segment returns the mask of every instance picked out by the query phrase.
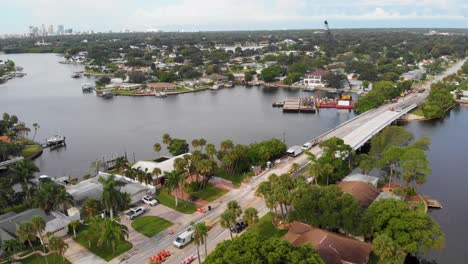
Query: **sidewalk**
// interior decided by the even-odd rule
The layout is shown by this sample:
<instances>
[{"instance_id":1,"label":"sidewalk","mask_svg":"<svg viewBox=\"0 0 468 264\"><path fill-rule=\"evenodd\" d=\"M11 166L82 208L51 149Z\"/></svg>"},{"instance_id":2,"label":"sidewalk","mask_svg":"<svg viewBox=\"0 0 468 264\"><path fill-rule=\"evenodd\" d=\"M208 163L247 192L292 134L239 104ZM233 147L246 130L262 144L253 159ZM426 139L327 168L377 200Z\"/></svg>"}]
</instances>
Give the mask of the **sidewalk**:
<instances>
[{"instance_id":1,"label":"sidewalk","mask_svg":"<svg viewBox=\"0 0 468 264\"><path fill-rule=\"evenodd\" d=\"M97 264L106 264L107 262L102 259L94 254L90 251L82 246L71 238L68 238L64 240L68 244L69 248L66 251L64 255L67 260L74 264L86 264L90 263Z\"/></svg>"}]
</instances>

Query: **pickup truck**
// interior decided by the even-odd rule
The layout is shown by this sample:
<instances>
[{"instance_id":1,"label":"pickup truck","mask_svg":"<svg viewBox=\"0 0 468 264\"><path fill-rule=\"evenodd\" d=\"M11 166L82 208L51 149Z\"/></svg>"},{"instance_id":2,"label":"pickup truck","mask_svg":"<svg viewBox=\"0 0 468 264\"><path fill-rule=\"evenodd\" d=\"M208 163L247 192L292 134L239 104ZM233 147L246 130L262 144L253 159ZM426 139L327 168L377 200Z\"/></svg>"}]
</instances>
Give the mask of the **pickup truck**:
<instances>
[{"instance_id":1,"label":"pickup truck","mask_svg":"<svg viewBox=\"0 0 468 264\"><path fill-rule=\"evenodd\" d=\"M134 207L136 208L131 208L127 211L125 213L125 217L129 219L130 220L132 220L137 217L141 215L145 212L145 209L142 207Z\"/></svg>"}]
</instances>

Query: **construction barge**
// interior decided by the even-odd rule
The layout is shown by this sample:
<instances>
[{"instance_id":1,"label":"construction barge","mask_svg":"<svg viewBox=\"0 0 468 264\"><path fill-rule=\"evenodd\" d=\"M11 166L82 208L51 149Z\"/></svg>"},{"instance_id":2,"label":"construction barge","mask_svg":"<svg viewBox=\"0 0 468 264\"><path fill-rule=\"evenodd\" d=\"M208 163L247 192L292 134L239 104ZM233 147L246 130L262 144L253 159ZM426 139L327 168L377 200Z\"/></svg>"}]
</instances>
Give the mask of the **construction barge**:
<instances>
[{"instance_id":1,"label":"construction barge","mask_svg":"<svg viewBox=\"0 0 468 264\"><path fill-rule=\"evenodd\" d=\"M311 113L315 113L316 111L315 101L313 96L309 97L299 98L287 98L284 102L283 107L282 105L283 112L298 112ZM273 103L273 106L275 106L275 103Z\"/></svg>"},{"instance_id":2,"label":"construction barge","mask_svg":"<svg viewBox=\"0 0 468 264\"><path fill-rule=\"evenodd\" d=\"M355 108L355 103L350 95L344 95L334 98L327 98L329 97L322 98L318 97L316 100L316 107L320 109L321 108L327 108L346 109L351 110Z\"/></svg>"}]
</instances>

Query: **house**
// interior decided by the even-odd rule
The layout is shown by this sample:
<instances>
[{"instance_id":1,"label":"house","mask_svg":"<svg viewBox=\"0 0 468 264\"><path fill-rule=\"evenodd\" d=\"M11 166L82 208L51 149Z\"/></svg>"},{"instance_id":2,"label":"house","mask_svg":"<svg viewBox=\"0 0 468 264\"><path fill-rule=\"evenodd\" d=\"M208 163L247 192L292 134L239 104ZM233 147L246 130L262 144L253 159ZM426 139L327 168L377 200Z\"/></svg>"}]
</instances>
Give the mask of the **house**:
<instances>
[{"instance_id":1,"label":"house","mask_svg":"<svg viewBox=\"0 0 468 264\"><path fill-rule=\"evenodd\" d=\"M138 169L144 171L152 172L155 168L159 168L160 169L162 173L158 175L153 176L153 185L156 186L163 183L163 179L166 177L165 172L170 172L174 170L174 161L178 158L182 158L186 155L191 155L190 153L186 153L168 159L164 161L157 163L159 162L147 161L139 161L132 166L133 169Z\"/></svg>"},{"instance_id":2,"label":"house","mask_svg":"<svg viewBox=\"0 0 468 264\"><path fill-rule=\"evenodd\" d=\"M111 175L107 173L100 172L97 176L87 180L82 181L75 185L70 186L66 186L68 192L73 198L78 208L81 208L86 200L89 198L100 200L103 192L103 188L101 183L99 182L99 178L102 177L106 178ZM143 196L147 194L151 194L155 192L155 188L149 185L147 186L144 184L139 182L120 175L114 175L117 181L125 183L125 185L116 187L120 192L125 192L129 194L131 199L131 204L134 204L140 201Z\"/></svg>"},{"instance_id":3,"label":"house","mask_svg":"<svg viewBox=\"0 0 468 264\"><path fill-rule=\"evenodd\" d=\"M0 142L9 143L11 143L11 141L8 136L0 136Z\"/></svg>"},{"instance_id":4,"label":"house","mask_svg":"<svg viewBox=\"0 0 468 264\"><path fill-rule=\"evenodd\" d=\"M245 80L245 74L243 73L235 73L233 74L234 78L234 81L237 82L244 82Z\"/></svg>"},{"instance_id":5,"label":"house","mask_svg":"<svg viewBox=\"0 0 468 264\"><path fill-rule=\"evenodd\" d=\"M344 182L347 181L358 181L366 183L371 185L375 187L377 187L378 182L379 178L372 176L365 175L361 174L357 173L359 174L354 174L346 176L342 181Z\"/></svg>"},{"instance_id":6,"label":"house","mask_svg":"<svg viewBox=\"0 0 468 264\"><path fill-rule=\"evenodd\" d=\"M365 182L359 181L342 181L337 184L343 192L348 193L354 197L360 205L361 207L366 208L377 198L381 191L377 188Z\"/></svg>"},{"instance_id":7,"label":"house","mask_svg":"<svg viewBox=\"0 0 468 264\"><path fill-rule=\"evenodd\" d=\"M394 193L381 192L373 202L374 203L380 200L385 199L391 199L402 200L404 199L400 196L393 194Z\"/></svg>"},{"instance_id":8,"label":"house","mask_svg":"<svg viewBox=\"0 0 468 264\"><path fill-rule=\"evenodd\" d=\"M19 213L11 212L0 215L0 241L5 241L7 240L16 239L16 231L19 225L23 223L31 221L35 216L39 216L43 218L46 223L44 234L48 232L60 237L67 235L68 228L68 224L73 221L79 220L79 211L77 217L75 213L75 215L67 216L61 213L52 211L53 212L48 213L38 208L34 208Z\"/></svg>"},{"instance_id":9,"label":"house","mask_svg":"<svg viewBox=\"0 0 468 264\"><path fill-rule=\"evenodd\" d=\"M319 70L312 72L305 75L302 83L308 87L324 87L325 85L323 81L324 76L328 75L329 73L328 71L322 70Z\"/></svg>"},{"instance_id":10,"label":"house","mask_svg":"<svg viewBox=\"0 0 468 264\"><path fill-rule=\"evenodd\" d=\"M311 226L297 221L294 221L291 225L287 233L281 238L296 246L307 244L310 244L320 255L326 264L365 264L369 262L369 256L372 250L371 245L360 241L350 237L334 233L317 228Z\"/></svg>"},{"instance_id":11,"label":"house","mask_svg":"<svg viewBox=\"0 0 468 264\"><path fill-rule=\"evenodd\" d=\"M172 83L166 83L162 82L164 83L149 83L147 84L147 88L152 91L161 91L172 90L176 89L176 84Z\"/></svg>"},{"instance_id":12,"label":"house","mask_svg":"<svg viewBox=\"0 0 468 264\"><path fill-rule=\"evenodd\" d=\"M129 83L115 83L107 85L106 84L105 88L110 89L117 89L130 91L131 90L137 90L142 88L142 86L141 84Z\"/></svg>"},{"instance_id":13,"label":"house","mask_svg":"<svg viewBox=\"0 0 468 264\"><path fill-rule=\"evenodd\" d=\"M213 83L219 82L228 81L228 77L224 75L218 74L210 74L212 75L205 76L199 79L201 80L201 81L209 83L210 82L215 82Z\"/></svg>"}]
</instances>

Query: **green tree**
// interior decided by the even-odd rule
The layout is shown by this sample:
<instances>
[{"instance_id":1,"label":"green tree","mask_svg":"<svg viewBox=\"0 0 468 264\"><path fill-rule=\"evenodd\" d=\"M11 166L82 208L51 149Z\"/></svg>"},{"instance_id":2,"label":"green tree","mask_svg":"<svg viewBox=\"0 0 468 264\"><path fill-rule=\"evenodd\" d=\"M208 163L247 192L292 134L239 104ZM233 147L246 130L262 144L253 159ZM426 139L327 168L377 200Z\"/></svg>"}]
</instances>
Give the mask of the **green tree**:
<instances>
[{"instance_id":1,"label":"green tree","mask_svg":"<svg viewBox=\"0 0 468 264\"><path fill-rule=\"evenodd\" d=\"M69 247L67 243L65 243L63 239L59 237L55 236L52 236L49 240L49 247L51 251L55 251L56 252L61 256L62 256L62 261L65 261L64 254L68 248Z\"/></svg>"},{"instance_id":2,"label":"green tree","mask_svg":"<svg viewBox=\"0 0 468 264\"><path fill-rule=\"evenodd\" d=\"M181 139L175 138L177 139L173 139L168 146L168 150L173 156L177 156L189 152L189 146L185 139Z\"/></svg>"},{"instance_id":3,"label":"green tree","mask_svg":"<svg viewBox=\"0 0 468 264\"><path fill-rule=\"evenodd\" d=\"M183 172L183 171L178 170L174 170L170 172L165 171L166 179L165 185L169 192L169 193L174 192L175 194L175 205L177 208L178 204L178 195L179 185L181 181L181 176Z\"/></svg>"},{"instance_id":4,"label":"green tree","mask_svg":"<svg viewBox=\"0 0 468 264\"><path fill-rule=\"evenodd\" d=\"M38 167L31 161L27 160L22 160L17 162L12 166L11 167L11 171L14 175L15 181L20 183L24 194L25 196L25 200L26 204L30 204L32 200L31 197L30 182L34 177L34 173L39 171Z\"/></svg>"},{"instance_id":5,"label":"green tree","mask_svg":"<svg viewBox=\"0 0 468 264\"><path fill-rule=\"evenodd\" d=\"M207 155L211 158L210 159L214 160L214 156L218 153L217 152L215 145L211 144L207 144L206 147L206 151Z\"/></svg>"},{"instance_id":6,"label":"green tree","mask_svg":"<svg viewBox=\"0 0 468 264\"><path fill-rule=\"evenodd\" d=\"M117 210L124 202L123 195L115 188L117 187L125 185L125 183L116 180L114 175L111 175L107 178L100 176L98 180L102 185L103 190L101 198L101 203L104 209L110 213L111 220L114 215L114 210Z\"/></svg>"},{"instance_id":7,"label":"green tree","mask_svg":"<svg viewBox=\"0 0 468 264\"><path fill-rule=\"evenodd\" d=\"M319 254L309 245L294 246L286 241L275 238L266 239L253 234L245 234L234 239L225 241L217 245L216 249L205 259L205 264L214 264L229 263L233 264L256 263L266 263L270 264L285 263L321 264L324 263Z\"/></svg>"},{"instance_id":8,"label":"green tree","mask_svg":"<svg viewBox=\"0 0 468 264\"><path fill-rule=\"evenodd\" d=\"M22 223L18 226L16 231L16 235L21 242L23 243L28 242L29 245L34 252L34 249L32 243L36 238L36 231L33 224L30 222L25 222L23 223Z\"/></svg>"},{"instance_id":9,"label":"green tree","mask_svg":"<svg viewBox=\"0 0 468 264\"><path fill-rule=\"evenodd\" d=\"M172 139L170 135L166 133L164 134L163 135L163 144L168 145L171 143Z\"/></svg>"},{"instance_id":10,"label":"green tree","mask_svg":"<svg viewBox=\"0 0 468 264\"><path fill-rule=\"evenodd\" d=\"M15 239L9 239L11 240L6 240L2 241L1 245L2 257L6 258L7 259L12 263L14 262L14 259L17 252L23 249L23 245L18 241Z\"/></svg>"},{"instance_id":11,"label":"green tree","mask_svg":"<svg viewBox=\"0 0 468 264\"><path fill-rule=\"evenodd\" d=\"M236 217L235 213L231 210L227 209L220 215L221 223L220 221L221 227L228 229L230 233L231 239L233 238L231 227L231 226L235 225L236 221Z\"/></svg>"},{"instance_id":12,"label":"green tree","mask_svg":"<svg viewBox=\"0 0 468 264\"><path fill-rule=\"evenodd\" d=\"M227 203L227 210L232 211L236 218L240 217L241 213L242 215L242 210L239 204L236 200L232 200Z\"/></svg>"},{"instance_id":13,"label":"green tree","mask_svg":"<svg viewBox=\"0 0 468 264\"><path fill-rule=\"evenodd\" d=\"M36 206L42 209L47 212L49 212L54 209L60 210L65 213L66 208L73 206L73 197L66 191L65 187L54 182L43 182L40 186L34 196L33 203Z\"/></svg>"},{"instance_id":14,"label":"green tree","mask_svg":"<svg viewBox=\"0 0 468 264\"><path fill-rule=\"evenodd\" d=\"M34 133L32 141L34 141L37 133L37 131L40 127L37 123L33 123Z\"/></svg>"},{"instance_id":15,"label":"green tree","mask_svg":"<svg viewBox=\"0 0 468 264\"><path fill-rule=\"evenodd\" d=\"M359 228L355 223L359 223L362 215L362 209L354 198L350 194L344 193L335 184L327 187L311 186L300 197L293 199L292 204L293 211L291 213L291 219L297 220L320 228L331 229L340 228L349 233L358 235L360 232Z\"/></svg>"},{"instance_id":16,"label":"green tree","mask_svg":"<svg viewBox=\"0 0 468 264\"><path fill-rule=\"evenodd\" d=\"M260 75L262 79L266 82L271 82L275 80L275 78L280 76L282 70L281 69L281 68L275 65L276 66L271 66L266 68L261 71Z\"/></svg>"},{"instance_id":17,"label":"green tree","mask_svg":"<svg viewBox=\"0 0 468 264\"><path fill-rule=\"evenodd\" d=\"M375 160L380 160L384 151L388 148L392 146L398 146L402 147L408 145L413 138L413 134L407 130L403 127L397 126L389 126L376 135L371 139L371 148L369 153Z\"/></svg>"},{"instance_id":18,"label":"green tree","mask_svg":"<svg viewBox=\"0 0 468 264\"><path fill-rule=\"evenodd\" d=\"M347 78L343 73L333 71L324 76L324 81L327 87L335 88L339 89L342 88Z\"/></svg>"},{"instance_id":19,"label":"green tree","mask_svg":"<svg viewBox=\"0 0 468 264\"><path fill-rule=\"evenodd\" d=\"M199 247L200 245L204 245L205 247L205 259L208 255L207 254L207 244L208 228L205 222L200 222L196 224L195 225L194 230L195 238L195 242L197 246L197 251L199 263L201 264L201 260L200 256Z\"/></svg>"},{"instance_id":20,"label":"green tree","mask_svg":"<svg viewBox=\"0 0 468 264\"><path fill-rule=\"evenodd\" d=\"M416 186L423 184L426 180L426 176L430 174L432 171L429 165L429 161L427 159L427 155L422 150L414 148L410 148L405 152L401 158L402 160L402 167L403 171L402 175L407 187L409 187L410 183L414 182Z\"/></svg>"},{"instance_id":21,"label":"green tree","mask_svg":"<svg viewBox=\"0 0 468 264\"><path fill-rule=\"evenodd\" d=\"M412 210L404 201L392 199L382 199L374 203L368 208L363 217L362 225L367 236L376 238L378 235L385 234L401 247L406 253L417 254L419 253L424 254L429 250L434 249L441 249L444 244L444 236L438 225L427 215L419 211Z\"/></svg>"},{"instance_id":22,"label":"green tree","mask_svg":"<svg viewBox=\"0 0 468 264\"><path fill-rule=\"evenodd\" d=\"M153 149L155 153L159 153L161 150L161 145L159 143L155 143L153 146Z\"/></svg>"},{"instance_id":23,"label":"green tree","mask_svg":"<svg viewBox=\"0 0 468 264\"><path fill-rule=\"evenodd\" d=\"M36 235L39 239L41 243L44 248L44 252L46 253L44 245L45 245L42 234L45 230L46 224L45 220L40 216L34 216L31 221L32 224L35 231Z\"/></svg>"},{"instance_id":24,"label":"green tree","mask_svg":"<svg viewBox=\"0 0 468 264\"><path fill-rule=\"evenodd\" d=\"M246 224L250 226L255 224L259 221L258 212L255 208L251 207L250 207L246 209L243 216L243 220Z\"/></svg>"},{"instance_id":25,"label":"green tree","mask_svg":"<svg viewBox=\"0 0 468 264\"><path fill-rule=\"evenodd\" d=\"M405 149L399 146L391 146L383 152L382 157L382 159L377 163L381 166L379 167L383 167L385 166L389 168L389 184L391 185L393 177L398 176L399 171L401 163L402 156L404 155L405 151Z\"/></svg>"},{"instance_id":26,"label":"green tree","mask_svg":"<svg viewBox=\"0 0 468 264\"><path fill-rule=\"evenodd\" d=\"M90 217L95 216L98 211L99 211L101 207L99 201L92 198L87 198L84 204L83 205L84 210L86 214L86 216Z\"/></svg>"},{"instance_id":27,"label":"green tree","mask_svg":"<svg viewBox=\"0 0 468 264\"><path fill-rule=\"evenodd\" d=\"M393 241L390 237L385 234L381 234L374 238L372 242L372 248L374 253L379 257L380 261L379 263L386 264L403 264L405 259L406 254L405 253L398 244Z\"/></svg>"},{"instance_id":28,"label":"green tree","mask_svg":"<svg viewBox=\"0 0 468 264\"><path fill-rule=\"evenodd\" d=\"M125 241L128 237L128 228L124 225L117 222L111 219L104 219L101 223L103 232L99 233L99 237L97 243L99 247L106 243L110 244L112 248L114 255L117 248L117 246L120 242Z\"/></svg>"},{"instance_id":29,"label":"green tree","mask_svg":"<svg viewBox=\"0 0 468 264\"><path fill-rule=\"evenodd\" d=\"M362 173L366 175L370 173L374 167L375 166L375 162L373 158L370 155L366 154L360 154L359 157L359 168L361 169Z\"/></svg>"},{"instance_id":30,"label":"green tree","mask_svg":"<svg viewBox=\"0 0 468 264\"><path fill-rule=\"evenodd\" d=\"M69 223L68 226L70 228L73 230L73 236L75 239L77 235L76 233L76 229L79 225L79 221L73 221Z\"/></svg>"}]
</instances>

